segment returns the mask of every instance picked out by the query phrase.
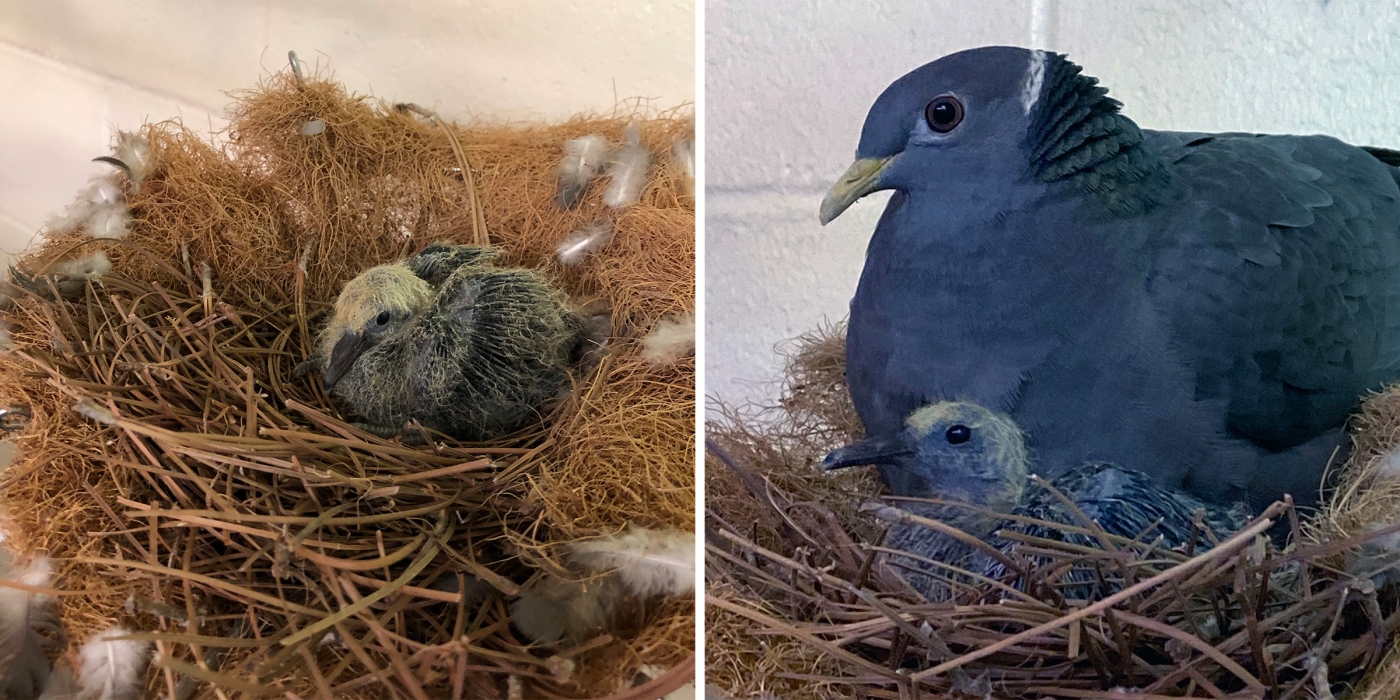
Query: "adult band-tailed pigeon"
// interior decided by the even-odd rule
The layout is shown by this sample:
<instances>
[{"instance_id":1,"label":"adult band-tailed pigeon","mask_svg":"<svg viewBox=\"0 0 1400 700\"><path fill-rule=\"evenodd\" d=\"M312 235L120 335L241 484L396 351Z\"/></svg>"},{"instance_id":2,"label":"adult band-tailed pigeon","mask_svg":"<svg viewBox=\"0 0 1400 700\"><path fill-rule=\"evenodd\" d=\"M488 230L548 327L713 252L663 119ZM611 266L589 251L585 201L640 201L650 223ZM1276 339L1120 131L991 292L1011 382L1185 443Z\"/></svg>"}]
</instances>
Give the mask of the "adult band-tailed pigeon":
<instances>
[{"instance_id":1,"label":"adult band-tailed pigeon","mask_svg":"<svg viewBox=\"0 0 1400 700\"><path fill-rule=\"evenodd\" d=\"M1400 376L1400 191L1397 152L1353 147L1330 137L1140 131L1101 86L1062 55L1010 47L988 47L951 54L899 78L878 98L867 117L854 163L821 205L824 224L868 192L895 190L868 247L866 264L849 312L848 379L857 411L871 437L892 437L912 410L943 399L969 400L1006 412L1023 428L1042 465L1070 465L1103 460L1147 472L1159 482L1219 503L1247 499L1258 507L1288 491L1302 504L1314 500L1327 459L1344 441L1343 425L1362 394ZM882 473L895 494L914 488L907 476L887 469Z\"/></svg>"}]
</instances>

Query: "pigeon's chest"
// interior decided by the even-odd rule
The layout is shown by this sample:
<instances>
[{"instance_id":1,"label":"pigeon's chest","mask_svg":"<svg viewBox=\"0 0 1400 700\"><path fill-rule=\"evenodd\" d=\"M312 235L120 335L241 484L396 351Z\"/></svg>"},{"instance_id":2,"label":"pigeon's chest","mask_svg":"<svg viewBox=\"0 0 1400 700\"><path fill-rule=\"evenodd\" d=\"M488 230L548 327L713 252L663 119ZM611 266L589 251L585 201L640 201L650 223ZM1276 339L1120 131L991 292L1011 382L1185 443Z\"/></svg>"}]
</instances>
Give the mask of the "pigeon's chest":
<instances>
[{"instance_id":1,"label":"pigeon's chest","mask_svg":"<svg viewBox=\"0 0 1400 700\"><path fill-rule=\"evenodd\" d=\"M964 398L1006 411L1017 397L1028 374L1067 343L1078 343L1095 318L1113 311L1119 277L1111 251L1088 237L1056 229L1033 214L1011 215L976 224L942 224L903 210L883 220L868 250L866 264L852 304L848 337L848 373L858 409L869 408L871 413L907 411L926 401ZM895 416L875 417L878 424Z\"/></svg>"}]
</instances>

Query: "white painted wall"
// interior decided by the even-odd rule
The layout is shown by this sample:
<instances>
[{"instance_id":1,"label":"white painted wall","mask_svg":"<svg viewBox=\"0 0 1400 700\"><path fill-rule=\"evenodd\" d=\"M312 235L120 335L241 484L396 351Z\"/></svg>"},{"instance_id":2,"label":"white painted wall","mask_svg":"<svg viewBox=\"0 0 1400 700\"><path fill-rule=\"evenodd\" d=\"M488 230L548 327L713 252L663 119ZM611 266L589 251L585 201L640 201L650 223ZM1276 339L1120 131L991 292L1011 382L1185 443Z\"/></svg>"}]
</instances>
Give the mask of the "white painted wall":
<instances>
[{"instance_id":1,"label":"white painted wall","mask_svg":"<svg viewBox=\"0 0 1400 700\"><path fill-rule=\"evenodd\" d=\"M582 111L610 112L617 100L641 96L666 109L694 100L696 0L0 0L0 154L0 251L10 255L24 248L47 217L67 204L89 176L109 168L88 161L107 152L111 131L178 116L194 128L221 128L227 91L254 86L261 76L285 67L287 50L294 49L305 63L329 66L350 89L392 100L420 102L451 118L485 115L502 119L561 118Z\"/></svg>"},{"instance_id":2,"label":"white painted wall","mask_svg":"<svg viewBox=\"0 0 1400 700\"><path fill-rule=\"evenodd\" d=\"M826 188L849 165L867 109L888 83L913 68L956 50L991 44L1031 46L1065 52L1125 103L1125 113L1149 129L1325 133L1359 144L1400 147L1400 2L1365 0L999 0L975 3L955 0L707 0L705 21L706 197L706 394L729 401L767 398L781 369L773 344L843 317L863 263L864 247L888 195L868 198L823 230L817 223L817 208Z\"/></svg>"}]
</instances>

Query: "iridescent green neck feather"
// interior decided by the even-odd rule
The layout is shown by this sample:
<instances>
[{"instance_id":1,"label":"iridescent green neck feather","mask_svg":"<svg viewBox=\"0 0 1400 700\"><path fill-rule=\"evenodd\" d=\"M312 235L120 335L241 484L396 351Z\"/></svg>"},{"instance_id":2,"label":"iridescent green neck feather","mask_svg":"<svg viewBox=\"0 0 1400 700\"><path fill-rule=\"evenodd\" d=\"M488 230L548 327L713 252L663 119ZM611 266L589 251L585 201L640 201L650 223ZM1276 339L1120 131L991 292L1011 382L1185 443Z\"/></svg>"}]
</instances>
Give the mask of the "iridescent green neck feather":
<instances>
[{"instance_id":1,"label":"iridescent green neck feather","mask_svg":"<svg viewBox=\"0 0 1400 700\"><path fill-rule=\"evenodd\" d=\"M1044 80L1039 99L1034 104L1026 139L1033 176L1045 182L1066 182L1079 192L1096 197L1115 215L1132 215L1146 212L1164 197L1170 180L1161 161L1143 142L1143 135L1135 123L1119 112L1121 104L1108 96L1095 78L1081 74L1081 68L1058 54L1045 54Z\"/></svg>"}]
</instances>

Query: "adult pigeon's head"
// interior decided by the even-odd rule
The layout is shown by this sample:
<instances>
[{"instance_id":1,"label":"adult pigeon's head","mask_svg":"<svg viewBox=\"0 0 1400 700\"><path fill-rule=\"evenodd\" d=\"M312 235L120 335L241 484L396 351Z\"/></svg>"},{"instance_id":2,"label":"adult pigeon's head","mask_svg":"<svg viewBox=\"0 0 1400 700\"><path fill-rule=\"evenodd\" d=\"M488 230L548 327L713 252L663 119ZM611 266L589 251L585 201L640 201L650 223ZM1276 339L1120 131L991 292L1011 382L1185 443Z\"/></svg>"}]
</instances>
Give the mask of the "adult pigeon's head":
<instances>
[{"instance_id":1,"label":"adult pigeon's head","mask_svg":"<svg viewBox=\"0 0 1400 700\"><path fill-rule=\"evenodd\" d=\"M381 339L406 326L410 320L429 306L433 298L433 289L404 263L394 263L370 268L347 283L338 297L330 320L319 338L318 353L324 362L323 381L327 389L333 388L353 366L356 360Z\"/></svg>"},{"instance_id":2,"label":"adult pigeon's head","mask_svg":"<svg viewBox=\"0 0 1400 700\"><path fill-rule=\"evenodd\" d=\"M1139 179L1149 170L1141 153L1134 153L1142 138L1135 124L1117 112L1121 104L1106 96L1106 91L1061 54L999 45L953 53L910 72L892 83L877 99L867 115L854 162L821 202L820 222L829 223L865 194L887 189L938 194L973 186L984 200L998 196L991 188L1007 188L1031 178L1044 182L1071 180L1079 189L1100 191L1126 173L1131 180Z\"/></svg>"},{"instance_id":3,"label":"adult pigeon's head","mask_svg":"<svg viewBox=\"0 0 1400 700\"><path fill-rule=\"evenodd\" d=\"M945 401L924 406L906 418L904 430L893 438L867 438L833 451L824 459L823 468L829 470L860 465L874 464L888 467L891 490L899 495L947 498L984 506L1001 511L1008 511L1020 501L1028 475L1028 451L1022 433L1009 417L973 403Z\"/></svg>"}]
</instances>

